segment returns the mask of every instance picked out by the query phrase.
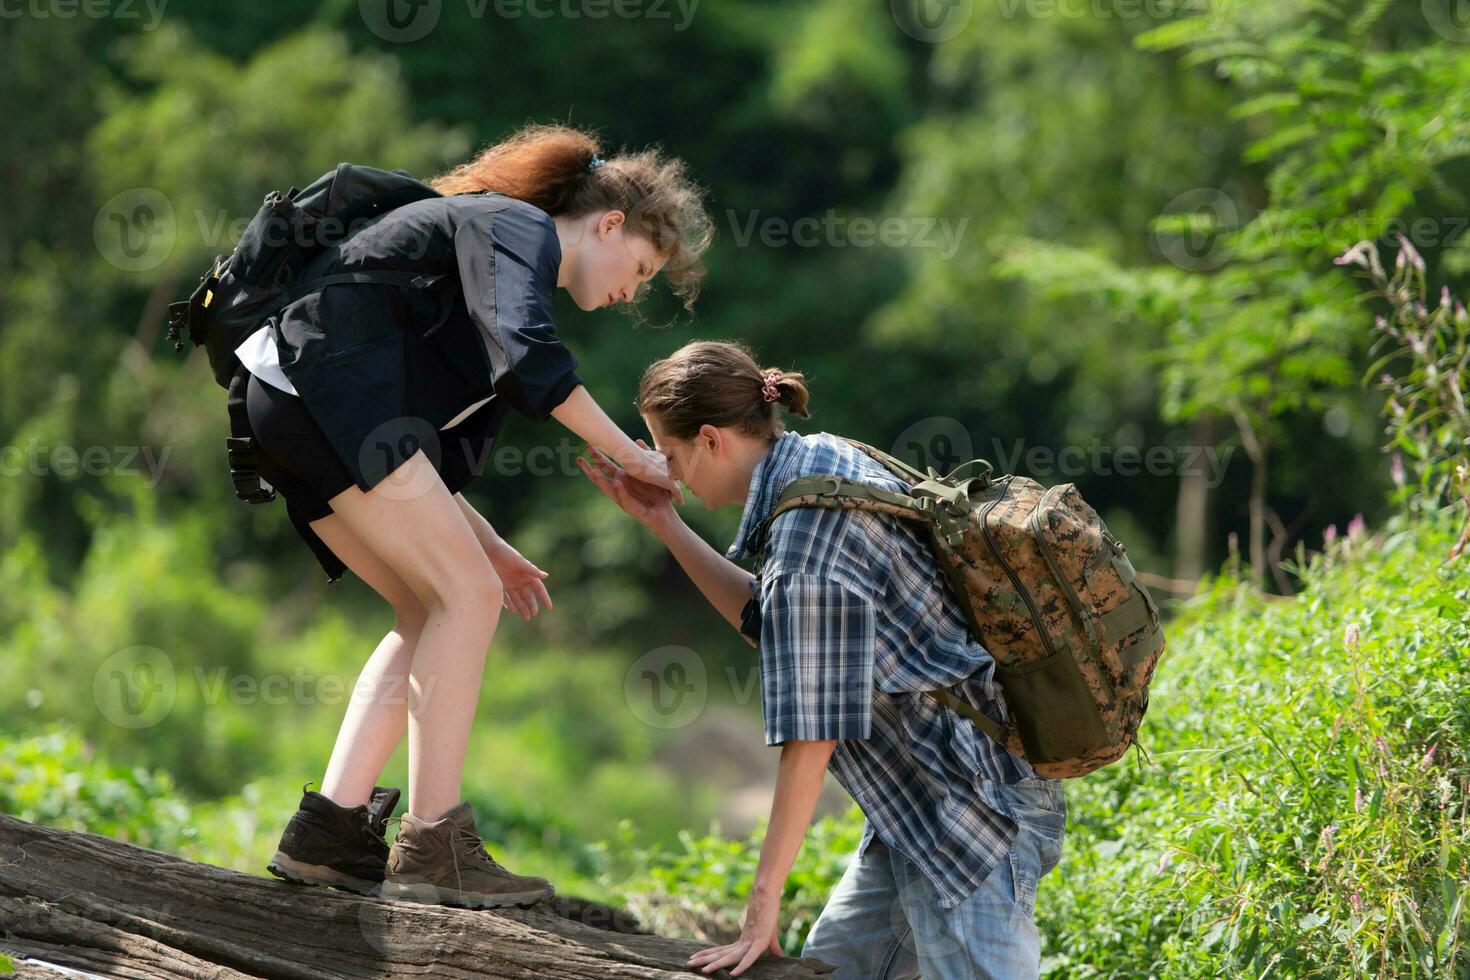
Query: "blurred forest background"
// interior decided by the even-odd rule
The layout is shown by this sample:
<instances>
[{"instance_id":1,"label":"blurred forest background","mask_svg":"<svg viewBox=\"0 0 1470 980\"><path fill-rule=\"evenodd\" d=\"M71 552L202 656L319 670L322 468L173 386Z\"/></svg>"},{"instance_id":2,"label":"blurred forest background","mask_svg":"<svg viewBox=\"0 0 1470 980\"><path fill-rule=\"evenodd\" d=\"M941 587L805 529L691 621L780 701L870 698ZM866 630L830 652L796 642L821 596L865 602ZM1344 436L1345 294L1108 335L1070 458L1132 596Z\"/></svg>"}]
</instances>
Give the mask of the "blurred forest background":
<instances>
[{"instance_id":1,"label":"blurred forest background","mask_svg":"<svg viewBox=\"0 0 1470 980\"><path fill-rule=\"evenodd\" d=\"M0 19L4 218L0 247L0 805L24 818L108 833L260 874L306 780L320 780L355 675L393 614L354 576L331 588L276 503L252 508L234 498L224 455L225 406L200 350L177 354L163 336L165 304L184 297L271 191L304 185L342 160L432 176L531 120L594 127L614 150L656 144L687 161L706 189L717 228L707 284L692 320L656 289L642 323L558 299L559 328L594 396L630 434L644 434L631 401L643 366L694 338L742 338L764 363L807 373L815 415L795 428L854 436L943 471L976 456L1047 483L1077 482L1178 618L1144 738L1162 769L1138 775L1131 760L1070 788L1075 838L1038 904L1055 975L1213 975L1223 962L1256 975L1448 975L1464 954L1464 829L1466 721L1464 566L1438 564L1455 541L1468 427L1460 391L1470 139L1470 27L1453 0L841 0L142 2L25 0ZM469 496L504 536L546 570L555 610L527 622L506 615L492 650L465 783L494 854L521 872L551 875L561 890L629 902L687 935L737 928L776 756L761 744L755 660L654 541L578 474L571 433L513 417ZM855 842L859 820L835 786L789 893L794 947ZM1385 806L1401 807L1402 875L1376 887L1311 870L1362 819L1363 874L1389 842ZM1123 893L1175 866L1190 885L1158 890L1125 925L1102 928ZM1341 653L1344 629L1378 664L1401 688L1357 690ZM693 670L691 702L669 716L648 681L673 660ZM1206 841L1194 817L1237 795L1265 836L1231 823ZM740 517L691 502L684 516L723 551ZM1318 691L1278 660L1290 648L1331 669ZM1367 749L1330 765L1351 702ZM1367 757L1383 737L1411 766L1401 786ZM1248 791L1228 774L1241 758L1262 767ZM1375 286L1367 239L1382 248L1385 278ZM402 749L382 781L406 786ZM1299 727L1270 733L1253 722L1289 718Z\"/></svg>"}]
</instances>

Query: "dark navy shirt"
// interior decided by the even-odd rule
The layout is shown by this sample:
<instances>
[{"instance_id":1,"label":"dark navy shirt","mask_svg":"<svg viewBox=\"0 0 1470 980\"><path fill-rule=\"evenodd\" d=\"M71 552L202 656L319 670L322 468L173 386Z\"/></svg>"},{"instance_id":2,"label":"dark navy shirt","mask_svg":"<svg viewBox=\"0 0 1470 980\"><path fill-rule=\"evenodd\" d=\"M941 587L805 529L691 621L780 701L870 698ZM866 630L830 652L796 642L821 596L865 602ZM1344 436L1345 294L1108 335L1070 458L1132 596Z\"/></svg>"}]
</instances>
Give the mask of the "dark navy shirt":
<instances>
[{"instance_id":1,"label":"dark navy shirt","mask_svg":"<svg viewBox=\"0 0 1470 980\"><path fill-rule=\"evenodd\" d=\"M425 433L437 430L467 407L493 394L491 400L447 432L440 446L445 483L453 492L465 484L512 409L534 421L543 421L581 383L574 356L557 335L552 301L562 254L552 217L531 204L500 195L456 195L419 201L394 209L321 254L299 274L302 280L344 272L387 269L445 275L452 288L432 292L388 285L353 283L329 286L288 306L278 318L277 345L283 370L359 486L366 493L397 464L382 464L374 448L395 426Z\"/></svg>"}]
</instances>

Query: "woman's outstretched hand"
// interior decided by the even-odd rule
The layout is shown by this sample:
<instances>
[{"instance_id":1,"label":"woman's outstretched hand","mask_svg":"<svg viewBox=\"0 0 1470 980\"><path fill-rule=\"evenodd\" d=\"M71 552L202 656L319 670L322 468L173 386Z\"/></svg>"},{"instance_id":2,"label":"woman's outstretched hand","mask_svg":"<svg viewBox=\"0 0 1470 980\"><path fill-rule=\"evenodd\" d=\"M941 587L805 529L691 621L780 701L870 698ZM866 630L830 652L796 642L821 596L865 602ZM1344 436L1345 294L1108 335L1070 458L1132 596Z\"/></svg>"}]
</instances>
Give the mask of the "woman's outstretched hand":
<instances>
[{"instance_id":1,"label":"woman's outstretched hand","mask_svg":"<svg viewBox=\"0 0 1470 980\"><path fill-rule=\"evenodd\" d=\"M665 455L649 447L641 438L636 443L638 450L638 455L620 461L625 472L643 483L668 492L677 503L682 505L684 501L682 490L670 474L668 460ZM608 456L589 444L589 451L596 451L601 459L607 460Z\"/></svg>"},{"instance_id":2,"label":"woman's outstretched hand","mask_svg":"<svg viewBox=\"0 0 1470 980\"><path fill-rule=\"evenodd\" d=\"M673 507L673 496L669 490L643 481L618 466L596 447L588 446L590 459L580 456L577 461L579 466L592 482L627 513L655 532L677 517ZM638 445L646 450L644 442L640 438Z\"/></svg>"},{"instance_id":3,"label":"woman's outstretched hand","mask_svg":"<svg viewBox=\"0 0 1470 980\"><path fill-rule=\"evenodd\" d=\"M527 620L539 613L541 605L548 609L554 608L543 581L548 574L523 557L518 551L502 538L497 538L494 542L486 543L485 549L493 567L502 584L504 596L504 605Z\"/></svg>"}]
</instances>

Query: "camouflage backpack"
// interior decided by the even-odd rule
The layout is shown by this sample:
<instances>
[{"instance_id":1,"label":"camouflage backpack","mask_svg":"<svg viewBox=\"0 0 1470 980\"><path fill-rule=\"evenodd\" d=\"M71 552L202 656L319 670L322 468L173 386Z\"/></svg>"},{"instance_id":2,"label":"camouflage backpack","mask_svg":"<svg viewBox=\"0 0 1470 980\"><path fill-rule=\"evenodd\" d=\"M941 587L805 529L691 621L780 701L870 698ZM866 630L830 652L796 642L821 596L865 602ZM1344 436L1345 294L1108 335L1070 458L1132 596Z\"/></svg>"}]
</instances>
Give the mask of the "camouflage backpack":
<instances>
[{"instance_id":1,"label":"camouflage backpack","mask_svg":"<svg viewBox=\"0 0 1470 980\"><path fill-rule=\"evenodd\" d=\"M975 636L991 654L1009 714L1004 728L949 691L927 691L1047 777L1079 777L1119 759L1133 742L1148 704L1148 686L1165 645L1158 609L1119 542L1071 482L1047 488L1024 476L1008 475L992 480L990 463L974 459L942 477L931 468L926 475L883 451L851 439L847 441L878 461L911 488L908 495L830 475L809 475L787 484L770 517L794 507L856 508L920 522L929 530L938 562L960 600ZM973 467L979 474L960 478Z\"/></svg>"}]
</instances>

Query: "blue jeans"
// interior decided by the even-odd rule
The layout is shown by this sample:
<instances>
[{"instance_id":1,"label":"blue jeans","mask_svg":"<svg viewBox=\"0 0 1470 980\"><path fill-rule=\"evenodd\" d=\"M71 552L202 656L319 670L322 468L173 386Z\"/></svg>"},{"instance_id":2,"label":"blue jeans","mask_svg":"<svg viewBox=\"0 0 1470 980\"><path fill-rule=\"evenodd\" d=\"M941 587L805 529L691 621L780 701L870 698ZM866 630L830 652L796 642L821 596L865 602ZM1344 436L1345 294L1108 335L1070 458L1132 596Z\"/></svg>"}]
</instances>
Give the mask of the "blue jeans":
<instances>
[{"instance_id":1,"label":"blue jeans","mask_svg":"<svg viewBox=\"0 0 1470 980\"><path fill-rule=\"evenodd\" d=\"M951 909L941 909L934 886L909 860L893 851L874 834L866 852L852 861L811 930L801 954L837 965L834 980L1007 980L1038 977L1041 946L1033 918L1037 884L1060 860L1067 808L1059 781L1034 777L1014 784L984 783L981 788L989 803L1018 822L1018 833L1007 855L969 897Z\"/></svg>"}]
</instances>

